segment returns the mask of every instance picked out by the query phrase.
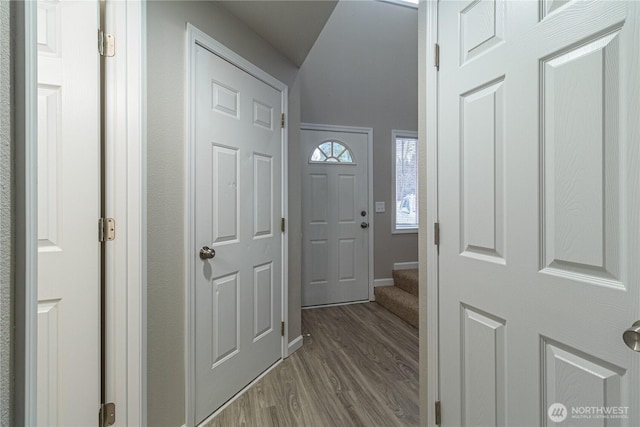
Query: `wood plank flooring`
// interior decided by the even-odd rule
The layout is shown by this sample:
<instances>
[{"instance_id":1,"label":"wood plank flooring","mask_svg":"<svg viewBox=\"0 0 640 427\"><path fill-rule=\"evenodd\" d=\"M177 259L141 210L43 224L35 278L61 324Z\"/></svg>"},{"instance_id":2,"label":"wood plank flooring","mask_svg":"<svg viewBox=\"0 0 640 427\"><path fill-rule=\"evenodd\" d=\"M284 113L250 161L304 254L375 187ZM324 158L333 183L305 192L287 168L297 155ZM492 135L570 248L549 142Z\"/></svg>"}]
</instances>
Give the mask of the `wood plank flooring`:
<instances>
[{"instance_id":1,"label":"wood plank flooring","mask_svg":"<svg viewBox=\"0 0 640 427\"><path fill-rule=\"evenodd\" d=\"M225 427L248 426L265 427L280 426L331 427L356 426L370 427L415 426L419 423L418 381L418 331L375 303L302 310L302 333L312 335L304 338L304 345L214 418L206 427Z\"/></svg>"}]
</instances>

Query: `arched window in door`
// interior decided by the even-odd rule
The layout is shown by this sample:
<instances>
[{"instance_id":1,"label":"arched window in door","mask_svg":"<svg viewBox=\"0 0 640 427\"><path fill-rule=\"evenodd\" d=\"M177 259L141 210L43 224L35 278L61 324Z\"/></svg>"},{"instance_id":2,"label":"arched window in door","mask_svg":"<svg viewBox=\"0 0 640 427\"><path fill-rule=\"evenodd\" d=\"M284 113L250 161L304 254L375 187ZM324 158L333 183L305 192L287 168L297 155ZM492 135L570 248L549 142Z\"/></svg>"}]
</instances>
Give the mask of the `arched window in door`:
<instances>
[{"instance_id":1,"label":"arched window in door","mask_svg":"<svg viewBox=\"0 0 640 427\"><path fill-rule=\"evenodd\" d=\"M354 164L354 158L350 149L345 144L335 141L325 141L318 145L313 152L309 161L311 163L331 163Z\"/></svg>"}]
</instances>

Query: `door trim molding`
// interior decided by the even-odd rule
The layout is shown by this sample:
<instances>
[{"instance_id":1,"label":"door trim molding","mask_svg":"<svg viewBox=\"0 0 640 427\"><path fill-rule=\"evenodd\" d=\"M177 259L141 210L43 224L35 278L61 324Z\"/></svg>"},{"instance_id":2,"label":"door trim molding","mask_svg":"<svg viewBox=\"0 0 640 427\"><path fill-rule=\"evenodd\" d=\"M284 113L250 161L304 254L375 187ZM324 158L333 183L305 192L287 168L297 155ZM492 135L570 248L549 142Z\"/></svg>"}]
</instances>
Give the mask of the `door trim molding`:
<instances>
[{"instance_id":1,"label":"door trim molding","mask_svg":"<svg viewBox=\"0 0 640 427\"><path fill-rule=\"evenodd\" d=\"M435 401L439 400L439 343L438 268L438 250L432 239L433 224L438 221L438 77L434 62L434 47L438 40L438 0L427 0L420 3L418 12L419 30L419 86L418 90L419 152L419 182L427 184L419 187L419 279L421 288L426 288L426 292L421 292L419 298L419 326L422 331L419 338L419 362L420 426L436 426L433 414L433 406Z\"/></svg>"},{"instance_id":2,"label":"door trim molding","mask_svg":"<svg viewBox=\"0 0 640 427\"><path fill-rule=\"evenodd\" d=\"M133 425L146 425L146 299L146 254L145 191L146 187L145 146L146 114L144 78L146 69L145 40L146 33L145 0L139 2L129 0L122 4L108 1L107 7L117 7L121 9L114 19L114 25L127 25L126 37L121 42L120 52L128 51L126 76L119 77L127 80L129 89L126 94L120 91L112 96L126 96L126 120L108 128L108 132L126 133L126 146L113 145L130 155L137 154L134 162L128 157L121 170L126 170L126 179L120 182L109 181L111 200L123 203L119 225L127 223L129 228L126 238L120 240L120 247L127 252L126 258L115 258L107 272L109 283L114 285L112 297L127 299L119 307L127 307L126 320L121 323L111 322L109 326L118 345L126 346L126 356L116 359L125 362L115 363L115 358L108 359L114 373L108 377L108 395L110 399L117 399L119 414L124 404L128 409L125 423ZM37 13L37 2L15 2L12 16L16 23L15 56L16 71L14 83L16 96L15 109L15 190L16 198L15 249L16 258L15 293L14 370L15 386L13 396L14 422L18 425L35 425L37 411L36 376L37 364L37 115L37 49L36 45ZM126 280L116 289L112 273L119 270L126 271ZM126 391L124 395L117 394L118 389Z\"/></svg>"},{"instance_id":3,"label":"door trim molding","mask_svg":"<svg viewBox=\"0 0 640 427\"><path fill-rule=\"evenodd\" d=\"M374 290L374 242L375 226L374 221L375 213L374 209L373 180L373 128L367 127L360 127L336 125L305 123L300 123L300 130L334 131L339 132L366 134L368 139L367 148L367 160L368 198L369 224L369 229L372 230L369 234L368 249L368 273L369 301L375 301Z\"/></svg>"},{"instance_id":4,"label":"door trim molding","mask_svg":"<svg viewBox=\"0 0 640 427\"><path fill-rule=\"evenodd\" d=\"M107 30L119 35L117 56L108 59L105 77L106 91L105 95L107 160L106 183L107 216L115 218L117 223L117 239L106 245L107 257L106 271L107 301L107 346L106 350L107 372L107 401L116 403L118 425L146 425L146 336L147 238L146 215L146 26L146 0L128 0L123 2L107 0L106 5Z\"/></svg>"},{"instance_id":5,"label":"door trim molding","mask_svg":"<svg viewBox=\"0 0 640 427\"><path fill-rule=\"evenodd\" d=\"M35 425L37 409L37 200L37 19L37 3L30 2L12 2L11 20L16 23L13 57L15 64L15 76L13 81L15 97L14 112L14 141L12 146L15 151L14 169L15 213L14 248L15 263L14 294L13 299L15 328L13 333L14 349L13 375L14 381L11 406L13 407L13 422L17 425Z\"/></svg>"},{"instance_id":6,"label":"door trim molding","mask_svg":"<svg viewBox=\"0 0 640 427\"><path fill-rule=\"evenodd\" d=\"M186 173L185 222L185 258L186 296L185 300L186 328L185 362L186 384L185 396L186 426L195 426L195 364L193 358L195 354L195 323L194 278L195 258L191 249L194 248L194 232L195 198L193 193L195 186L194 165L195 155L192 138L195 133L194 109L195 69L195 46L199 45L277 90L281 92L282 111L288 118L288 86L264 71L193 25L187 22L186 31L186 47L185 122L186 160L185 169ZM281 360L288 355L289 324L288 319L288 241L289 233L288 228L281 234L282 242L282 283L281 302L282 312L281 321L285 321L285 329L281 345ZM282 197L282 217L288 221L288 126L289 120L285 120L285 126L281 129L282 169L281 183Z\"/></svg>"}]
</instances>

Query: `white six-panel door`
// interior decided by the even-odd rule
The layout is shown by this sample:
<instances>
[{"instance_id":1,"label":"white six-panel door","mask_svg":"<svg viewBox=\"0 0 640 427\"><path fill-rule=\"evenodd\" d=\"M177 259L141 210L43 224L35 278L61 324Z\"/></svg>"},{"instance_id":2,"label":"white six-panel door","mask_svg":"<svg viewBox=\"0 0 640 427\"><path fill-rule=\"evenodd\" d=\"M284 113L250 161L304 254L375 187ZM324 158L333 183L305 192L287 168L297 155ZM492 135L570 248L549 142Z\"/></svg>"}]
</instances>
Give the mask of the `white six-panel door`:
<instances>
[{"instance_id":1,"label":"white six-panel door","mask_svg":"<svg viewBox=\"0 0 640 427\"><path fill-rule=\"evenodd\" d=\"M440 324L440 387L443 425L522 426L547 425L640 425L640 355L625 346L621 333L640 317L640 134L639 130L640 104L640 3L633 1L478 1L439 1L440 82L439 89L439 217L441 233L439 262ZM574 418L588 407L617 407L626 412L619 419ZM554 402L564 405L566 420L561 424L562 407L549 417L548 410Z\"/></svg>"},{"instance_id":2,"label":"white six-panel door","mask_svg":"<svg viewBox=\"0 0 640 427\"><path fill-rule=\"evenodd\" d=\"M369 207L368 184L368 133L314 129L301 129L301 145L303 168L303 267L302 306L309 306L369 300Z\"/></svg>"},{"instance_id":3,"label":"white six-panel door","mask_svg":"<svg viewBox=\"0 0 640 427\"><path fill-rule=\"evenodd\" d=\"M195 46L195 53L195 176L193 197L195 202L194 233L195 247L191 248L195 263L195 402L196 424L203 420L274 363L282 357L280 324L282 313L282 234L280 226L282 214L282 131L280 121L282 110L282 93L201 46ZM215 250L215 258L201 259L198 252L205 246Z\"/></svg>"},{"instance_id":4,"label":"white six-panel door","mask_svg":"<svg viewBox=\"0 0 640 427\"><path fill-rule=\"evenodd\" d=\"M38 53L38 304L37 419L40 426L87 426L96 424L100 405L100 244L97 237L100 199L99 136L99 60L97 48L98 1L43 1L38 1L37 33Z\"/></svg>"}]
</instances>

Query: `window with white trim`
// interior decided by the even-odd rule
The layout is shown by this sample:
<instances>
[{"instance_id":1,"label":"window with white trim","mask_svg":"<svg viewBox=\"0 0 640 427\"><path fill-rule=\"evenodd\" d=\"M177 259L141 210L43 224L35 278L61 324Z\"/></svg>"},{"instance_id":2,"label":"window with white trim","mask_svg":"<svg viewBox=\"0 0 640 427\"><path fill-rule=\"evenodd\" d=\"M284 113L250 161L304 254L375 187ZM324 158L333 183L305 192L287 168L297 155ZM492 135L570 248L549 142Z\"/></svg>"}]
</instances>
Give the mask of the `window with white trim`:
<instances>
[{"instance_id":1,"label":"window with white trim","mask_svg":"<svg viewBox=\"0 0 640 427\"><path fill-rule=\"evenodd\" d=\"M416 233L418 229L418 143L417 132L409 131L401 131L393 130L392 135L392 167L393 175L392 198L392 217L393 233Z\"/></svg>"}]
</instances>

